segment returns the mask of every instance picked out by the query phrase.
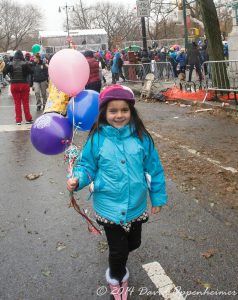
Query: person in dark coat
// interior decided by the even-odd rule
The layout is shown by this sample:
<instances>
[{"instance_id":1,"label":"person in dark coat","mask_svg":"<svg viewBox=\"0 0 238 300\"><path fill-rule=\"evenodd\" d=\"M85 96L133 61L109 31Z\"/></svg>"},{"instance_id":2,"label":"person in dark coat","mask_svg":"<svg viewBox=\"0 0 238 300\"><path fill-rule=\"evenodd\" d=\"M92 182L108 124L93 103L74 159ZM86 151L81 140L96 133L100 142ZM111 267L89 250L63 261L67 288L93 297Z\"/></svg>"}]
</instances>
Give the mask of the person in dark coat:
<instances>
[{"instance_id":1,"label":"person in dark coat","mask_svg":"<svg viewBox=\"0 0 238 300\"><path fill-rule=\"evenodd\" d=\"M192 73L195 67L199 77L199 81L202 81L202 76L201 67L202 59L198 48L196 43L194 41L192 44L192 48L188 50L187 55L187 61L186 61L189 66L189 82L191 82L192 77Z\"/></svg>"},{"instance_id":2,"label":"person in dark coat","mask_svg":"<svg viewBox=\"0 0 238 300\"><path fill-rule=\"evenodd\" d=\"M93 52L94 51L88 50L84 52L84 56L85 56L88 62L90 70L90 73L88 81L85 87L85 89L88 89L100 92L101 88L101 81L99 69L99 63L95 58Z\"/></svg>"},{"instance_id":3,"label":"person in dark coat","mask_svg":"<svg viewBox=\"0 0 238 300\"><path fill-rule=\"evenodd\" d=\"M186 63L186 57L185 48L181 48L180 52L179 53L176 58L177 63L178 61L179 67L179 73L184 73L185 75Z\"/></svg>"},{"instance_id":4,"label":"person in dark coat","mask_svg":"<svg viewBox=\"0 0 238 300\"><path fill-rule=\"evenodd\" d=\"M33 67L34 71L33 76L33 84L36 100L37 111L40 111L43 106L43 110L44 110L47 100L48 77L48 65L44 63L42 59L41 58L40 54L36 54L34 59L34 63Z\"/></svg>"},{"instance_id":5,"label":"person in dark coat","mask_svg":"<svg viewBox=\"0 0 238 300\"><path fill-rule=\"evenodd\" d=\"M25 55L25 59L26 63L28 63L31 67L31 68L33 67L33 63L29 60L31 60L31 55L28 51ZM33 74L29 74L31 75L28 75L27 79L28 83L29 81L30 87L33 87Z\"/></svg>"},{"instance_id":6,"label":"person in dark coat","mask_svg":"<svg viewBox=\"0 0 238 300\"><path fill-rule=\"evenodd\" d=\"M206 44L202 45L202 46L200 50L200 55L202 60L202 64L205 62L209 61L209 57L208 53L207 44ZM207 64L202 65L205 66L204 67L204 71L206 76L208 73L208 71Z\"/></svg>"},{"instance_id":7,"label":"person in dark coat","mask_svg":"<svg viewBox=\"0 0 238 300\"><path fill-rule=\"evenodd\" d=\"M25 62L23 53L19 49L14 53L13 61L9 63L6 67L5 73L10 75L11 83L10 89L14 100L15 108L15 117L17 125L21 125L22 119L22 109L21 104L23 107L26 123L28 124L32 123L32 116L30 112L29 99L30 89L30 85L26 78L33 72L30 65Z\"/></svg>"}]
</instances>

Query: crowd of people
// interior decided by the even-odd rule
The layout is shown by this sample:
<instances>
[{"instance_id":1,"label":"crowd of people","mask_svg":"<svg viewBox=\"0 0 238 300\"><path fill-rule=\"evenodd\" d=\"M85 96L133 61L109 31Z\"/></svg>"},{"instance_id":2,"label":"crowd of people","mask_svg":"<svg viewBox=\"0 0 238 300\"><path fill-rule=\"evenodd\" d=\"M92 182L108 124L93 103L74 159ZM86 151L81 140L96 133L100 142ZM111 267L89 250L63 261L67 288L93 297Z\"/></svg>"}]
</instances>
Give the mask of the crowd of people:
<instances>
[{"instance_id":1,"label":"crowd of people","mask_svg":"<svg viewBox=\"0 0 238 300\"><path fill-rule=\"evenodd\" d=\"M209 60L208 50L207 45L206 39L204 42L200 41L197 43L193 41L191 45L188 50L178 45L176 45L169 47L164 47L166 46L158 47L156 43L146 51L142 50L136 51L133 61L131 63L135 64L139 63L160 62L167 62L171 63L174 77L178 77L179 73L186 74L185 70L189 70L187 80L190 81L192 80L192 74L195 69L201 82L202 76L201 67L204 62ZM112 51L98 51L94 53L94 57L98 60L102 69L106 69L111 71L112 75L112 83L116 83L121 77L125 81L125 75L122 71L122 67L125 61L130 61L128 57L128 52L132 51L130 47L126 50L121 50L115 49ZM224 41L223 45L224 49L224 58L228 59L229 56L228 43Z\"/></svg>"},{"instance_id":2,"label":"crowd of people","mask_svg":"<svg viewBox=\"0 0 238 300\"><path fill-rule=\"evenodd\" d=\"M30 87L34 91L36 100L36 107L37 111L45 110L47 99L47 90L49 81L48 70L48 65L53 55L37 53L33 55L27 51L23 56L23 51L17 50L14 55L0 55L0 92L10 81L11 85L11 91L14 101L15 106L16 122L19 126L22 122L22 115L21 102L25 116L26 123L32 123L32 118L30 112L29 103ZM190 48L186 49L177 45L169 47L159 47L156 43L153 47L148 47L147 51L141 50L134 52L133 60L133 64L148 62L167 62L171 63L174 77L178 77L180 73L184 74L184 79L186 79L186 70L189 70L187 80L191 82L193 71L195 70L201 82L203 78L201 67L204 62L209 60L206 41L200 42L193 42ZM100 92L103 85L112 83L115 84L121 79L125 81L126 74L123 73L123 65L126 63L131 63L129 56L132 50L130 46L125 50L115 49L111 51L107 50L105 51L101 50L97 51L87 50L82 52L88 61L90 68L90 75L85 89L91 89ZM228 60L228 44L224 42L224 57ZM107 83L105 72L111 72L112 81Z\"/></svg>"}]
</instances>

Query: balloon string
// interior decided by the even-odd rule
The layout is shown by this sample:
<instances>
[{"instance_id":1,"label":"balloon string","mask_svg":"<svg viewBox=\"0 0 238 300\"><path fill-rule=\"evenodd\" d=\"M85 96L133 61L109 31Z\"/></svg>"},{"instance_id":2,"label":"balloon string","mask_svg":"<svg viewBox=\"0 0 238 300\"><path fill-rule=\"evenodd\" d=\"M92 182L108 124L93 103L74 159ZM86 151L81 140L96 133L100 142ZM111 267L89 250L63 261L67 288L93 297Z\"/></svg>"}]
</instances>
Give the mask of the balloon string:
<instances>
[{"instance_id":1,"label":"balloon string","mask_svg":"<svg viewBox=\"0 0 238 300\"><path fill-rule=\"evenodd\" d=\"M74 114L75 110L75 97L73 97L73 124L72 128L73 132L72 139L72 143L73 145L75 130L76 130L75 127L75 118Z\"/></svg>"},{"instance_id":2,"label":"balloon string","mask_svg":"<svg viewBox=\"0 0 238 300\"><path fill-rule=\"evenodd\" d=\"M73 195L73 193L70 193L71 198L70 201L69 207L73 207L86 221L88 225L88 229L90 233L91 231L93 234L100 235L102 234L101 230L100 230L94 225L92 220L81 210L75 199Z\"/></svg>"}]
</instances>

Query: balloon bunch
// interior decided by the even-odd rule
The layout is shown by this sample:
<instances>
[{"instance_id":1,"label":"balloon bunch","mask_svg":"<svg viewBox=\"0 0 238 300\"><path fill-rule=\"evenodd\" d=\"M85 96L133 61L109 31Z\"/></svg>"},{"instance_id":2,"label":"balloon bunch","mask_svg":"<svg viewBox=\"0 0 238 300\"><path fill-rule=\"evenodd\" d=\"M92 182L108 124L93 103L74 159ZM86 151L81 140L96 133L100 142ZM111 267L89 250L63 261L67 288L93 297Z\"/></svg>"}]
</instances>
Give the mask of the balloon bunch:
<instances>
[{"instance_id":1,"label":"balloon bunch","mask_svg":"<svg viewBox=\"0 0 238 300\"><path fill-rule=\"evenodd\" d=\"M73 49L63 49L55 54L50 61L49 66L49 74L50 80L57 90L68 95L68 99L72 97L70 101L65 101L67 105L67 118L61 115L53 112L48 109L48 112L37 119L33 125L31 131L31 141L34 147L40 152L47 155L59 154L65 150L72 140L73 134L75 128L83 131L90 130L98 114L98 101L99 93L91 90L83 90L89 78L89 66L87 61L83 54ZM61 98L55 96L55 99L49 99L50 104L60 102ZM38 45L33 45L32 50L37 51L39 50ZM68 134L70 130L72 134ZM48 107L48 102L45 106Z\"/></svg>"},{"instance_id":2,"label":"balloon bunch","mask_svg":"<svg viewBox=\"0 0 238 300\"><path fill-rule=\"evenodd\" d=\"M75 130L79 130L83 131L90 130L98 115L98 103L99 93L91 90L83 90L88 81L89 75L89 66L85 57L78 51L71 49L63 49L56 53L49 62L49 76L53 86L51 86L51 98L47 100L45 113L36 120L32 126L31 131L31 141L34 147L40 152L47 155L53 155L65 152L64 160L68 165L68 177L73 177L73 169L78 160L80 154L79 150L73 143L74 134ZM70 204L87 222L89 231L95 234L101 234L101 231L93 224L93 220L87 216L86 212L80 208L75 199L73 193L70 193ZM64 105L67 105L67 118L60 113L64 111ZM32 52L39 51L39 47L35 44L32 48ZM52 107L60 109L56 112L51 111Z\"/></svg>"}]
</instances>

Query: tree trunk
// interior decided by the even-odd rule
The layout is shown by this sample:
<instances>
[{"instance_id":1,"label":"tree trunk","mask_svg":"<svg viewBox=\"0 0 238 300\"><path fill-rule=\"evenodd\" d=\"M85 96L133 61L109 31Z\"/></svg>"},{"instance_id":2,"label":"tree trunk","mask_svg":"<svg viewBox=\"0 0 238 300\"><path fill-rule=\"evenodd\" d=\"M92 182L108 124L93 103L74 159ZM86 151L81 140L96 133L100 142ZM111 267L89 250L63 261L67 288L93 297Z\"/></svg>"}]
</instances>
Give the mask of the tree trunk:
<instances>
[{"instance_id":1,"label":"tree trunk","mask_svg":"<svg viewBox=\"0 0 238 300\"><path fill-rule=\"evenodd\" d=\"M208 46L209 60L214 61L219 61L224 60L224 56L223 47L220 29L216 8L213 0L199 0L203 21L208 42ZM229 81L227 76L226 65L225 63L220 63L212 65L212 71L213 85L219 88L229 88ZM222 76L218 76L219 73L222 72Z\"/></svg>"}]
</instances>

